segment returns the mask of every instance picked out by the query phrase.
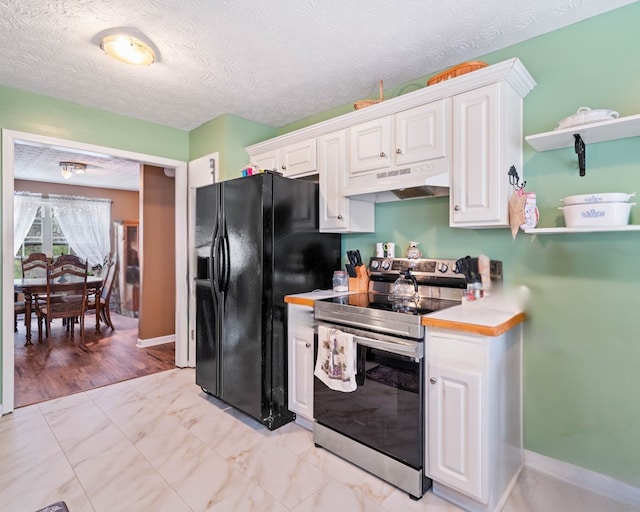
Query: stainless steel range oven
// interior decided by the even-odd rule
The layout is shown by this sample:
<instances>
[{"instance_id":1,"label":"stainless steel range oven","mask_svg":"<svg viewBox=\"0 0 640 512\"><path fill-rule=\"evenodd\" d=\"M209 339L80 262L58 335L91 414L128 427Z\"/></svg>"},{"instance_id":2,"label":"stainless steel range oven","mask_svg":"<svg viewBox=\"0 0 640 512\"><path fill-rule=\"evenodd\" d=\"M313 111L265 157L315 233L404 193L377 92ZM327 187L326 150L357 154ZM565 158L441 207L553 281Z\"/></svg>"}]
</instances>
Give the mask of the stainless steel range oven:
<instances>
[{"instance_id":1,"label":"stainless steel range oven","mask_svg":"<svg viewBox=\"0 0 640 512\"><path fill-rule=\"evenodd\" d=\"M370 279L368 292L320 300L315 303L316 332L315 349L317 357L320 326L353 335L356 351L356 391L348 392L332 390L318 378L314 378L314 443L348 460L400 488L417 500L432 483L423 472L424 446L424 341L425 329L421 324L421 315L460 304L466 284L465 277L455 271L455 260L371 258L368 269ZM397 308L390 298L393 282L409 268L416 281L419 295L414 308ZM492 262L493 271L501 270L498 262Z\"/></svg>"}]
</instances>

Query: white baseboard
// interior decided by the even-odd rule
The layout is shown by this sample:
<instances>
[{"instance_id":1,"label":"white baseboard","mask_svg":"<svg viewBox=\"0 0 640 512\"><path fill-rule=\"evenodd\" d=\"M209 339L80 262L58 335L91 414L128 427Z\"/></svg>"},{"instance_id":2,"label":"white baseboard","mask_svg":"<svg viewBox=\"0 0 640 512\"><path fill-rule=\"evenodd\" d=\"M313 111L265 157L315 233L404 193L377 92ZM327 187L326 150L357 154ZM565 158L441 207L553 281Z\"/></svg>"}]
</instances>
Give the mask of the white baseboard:
<instances>
[{"instance_id":1,"label":"white baseboard","mask_svg":"<svg viewBox=\"0 0 640 512\"><path fill-rule=\"evenodd\" d=\"M136 347L141 348L146 348L152 346L168 343L175 342L175 334L171 334L169 335L147 339L143 340L138 338L136 345Z\"/></svg>"},{"instance_id":2,"label":"white baseboard","mask_svg":"<svg viewBox=\"0 0 640 512\"><path fill-rule=\"evenodd\" d=\"M530 451L525 450L524 464L531 468L548 474L554 477L565 481L620 502L640 507L640 488L631 485L599 473Z\"/></svg>"}]
</instances>

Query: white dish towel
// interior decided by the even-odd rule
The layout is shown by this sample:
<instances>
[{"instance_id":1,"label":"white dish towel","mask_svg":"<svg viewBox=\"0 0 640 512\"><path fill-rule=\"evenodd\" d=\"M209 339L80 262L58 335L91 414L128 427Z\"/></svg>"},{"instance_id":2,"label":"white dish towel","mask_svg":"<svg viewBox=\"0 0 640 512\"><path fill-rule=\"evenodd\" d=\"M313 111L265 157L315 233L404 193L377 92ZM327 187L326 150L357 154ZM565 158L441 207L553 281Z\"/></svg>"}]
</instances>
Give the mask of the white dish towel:
<instances>
[{"instance_id":1,"label":"white dish towel","mask_svg":"<svg viewBox=\"0 0 640 512\"><path fill-rule=\"evenodd\" d=\"M356 349L353 335L344 332L337 329L331 329L324 326L318 326L318 351L314 374L318 378L331 389L344 392L351 392L356 390Z\"/></svg>"}]
</instances>

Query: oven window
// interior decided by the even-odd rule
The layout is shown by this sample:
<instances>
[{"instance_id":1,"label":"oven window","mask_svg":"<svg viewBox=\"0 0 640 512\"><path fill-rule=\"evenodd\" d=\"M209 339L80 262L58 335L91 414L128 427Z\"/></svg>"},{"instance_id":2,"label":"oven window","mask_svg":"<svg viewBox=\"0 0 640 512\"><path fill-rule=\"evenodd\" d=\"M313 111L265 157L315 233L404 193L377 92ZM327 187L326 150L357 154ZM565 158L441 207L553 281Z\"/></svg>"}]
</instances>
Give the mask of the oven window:
<instances>
[{"instance_id":1,"label":"oven window","mask_svg":"<svg viewBox=\"0 0 640 512\"><path fill-rule=\"evenodd\" d=\"M358 386L356 391L348 393L332 390L316 378L314 382L314 417L318 422L370 447L388 455L417 469L422 468L423 436L422 391L423 365L407 357L376 349L357 345L358 368L357 378Z\"/></svg>"}]
</instances>

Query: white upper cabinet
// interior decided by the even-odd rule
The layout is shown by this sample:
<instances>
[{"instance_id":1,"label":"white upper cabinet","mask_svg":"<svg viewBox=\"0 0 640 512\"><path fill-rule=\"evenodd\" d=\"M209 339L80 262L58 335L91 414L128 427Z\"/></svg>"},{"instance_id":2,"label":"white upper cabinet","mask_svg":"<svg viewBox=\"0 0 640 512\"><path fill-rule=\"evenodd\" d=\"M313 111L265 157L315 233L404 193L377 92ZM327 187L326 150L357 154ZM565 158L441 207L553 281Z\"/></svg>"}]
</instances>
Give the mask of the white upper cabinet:
<instances>
[{"instance_id":1,"label":"white upper cabinet","mask_svg":"<svg viewBox=\"0 0 640 512\"><path fill-rule=\"evenodd\" d=\"M349 129L349 173L353 175L391 166L391 118L387 116L382 118L374 120L354 126Z\"/></svg>"},{"instance_id":2,"label":"white upper cabinet","mask_svg":"<svg viewBox=\"0 0 640 512\"><path fill-rule=\"evenodd\" d=\"M339 131L318 137L319 196L320 231L333 232L374 232L374 204L370 202L352 200L342 195L347 182L346 130Z\"/></svg>"},{"instance_id":3,"label":"white upper cabinet","mask_svg":"<svg viewBox=\"0 0 640 512\"><path fill-rule=\"evenodd\" d=\"M280 172L286 177L298 177L317 173L317 156L316 139L314 138L287 145L281 148L254 155L250 155L250 163L255 164L261 169L271 169Z\"/></svg>"},{"instance_id":4,"label":"white upper cabinet","mask_svg":"<svg viewBox=\"0 0 640 512\"><path fill-rule=\"evenodd\" d=\"M448 135L450 131L450 99L435 102L398 113L395 117L395 141L394 156L396 165L405 165L444 157L448 154L447 144L450 138Z\"/></svg>"},{"instance_id":5,"label":"white upper cabinet","mask_svg":"<svg viewBox=\"0 0 640 512\"><path fill-rule=\"evenodd\" d=\"M363 202L378 202L433 195L451 195L450 226L471 228L508 227L508 201L511 191L507 174L512 164L522 177L522 100L536 84L519 59L515 58L330 119L246 148L251 162L268 169L275 168L288 177L301 177L318 173L321 192L321 214L325 231L350 232L373 231L373 209L363 206ZM366 222L360 216L371 215Z\"/></svg>"},{"instance_id":6,"label":"white upper cabinet","mask_svg":"<svg viewBox=\"0 0 640 512\"><path fill-rule=\"evenodd\" d=\"M453 101L453 150L450 211L450 227L482 228L487 227L509 227L508 203L512 190L507 173L512 165L523 178L522 161L522 98L507 82L499 82L454 96Z\"/></svg>"},{"instance_id":7,"label":"white upper cabinet","mask_svg":"<svg viewBox=\"0 0 640 512\"><path fill-rule=\"evenodd\" d=\"M353 175L390 167L406 166L419 162L446 157L451 123L450 122L449 99L445 99L401 112L393 116L387 116L351 127L349 131L349 173Z\"/></svg>"},{"instance_id":8,"label":"white upper cabinet","mask_svg":"<svg viewBox=\"0 0 640 512\"><path fill-rule=\"evenodd\" d=\"M280 149L275 149L262 154L254 155L250 155L250 163L257 165L259 169L275 170L279 172L280 166Z\"/></svg>"}]
</instances>

